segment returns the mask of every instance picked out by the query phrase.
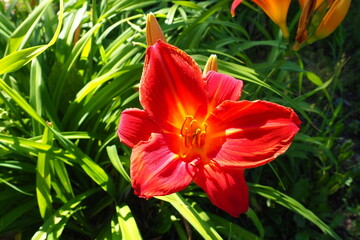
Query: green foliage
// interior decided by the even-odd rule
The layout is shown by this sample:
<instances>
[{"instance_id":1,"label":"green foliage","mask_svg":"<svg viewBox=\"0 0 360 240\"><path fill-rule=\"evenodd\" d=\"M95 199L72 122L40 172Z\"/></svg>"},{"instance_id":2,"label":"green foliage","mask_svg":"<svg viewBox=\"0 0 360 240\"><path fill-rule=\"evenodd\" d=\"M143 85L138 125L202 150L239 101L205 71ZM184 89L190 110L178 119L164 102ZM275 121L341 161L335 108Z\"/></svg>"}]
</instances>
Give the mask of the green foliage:
<instances>
[{"instance_id":1,"label":"green foliage","mask_svg":"<svg viewBox=\"0 0 360 240\"><path fill-rule=\"evenodd\" d=\"M262 12L243 4L234 19L229 12L231 1L176 1L156 0L134 1L130 0L116 1L42 1L38 4L33 1L0 1L0 238L35 239L150 239L161 237L165 239L307 239L356 239L359 235L359 197L358 178L360 174L359 156L355 151L351 131L359 133L360 125L352 116L360 109L358 104L346 99L342 71L348 60L342 56L346 41L352 35L341 29L332 37L305 48L299 53L291 52L291 45L279 37L279 30ZM246 179L250 184L250 210L236 219L214 207L200 189L194 185L179 193L147 200L139 199L131 189L129 173L131 150L120 143L116 134L121 111L127 107L139 107L137 87L141 76L146 47L145 30L146 13L155 13L169 42L185 50L203 67L209 54L217 54L219 59L219 71L243 80L246 85L242 98L250 100L261 99L273 101L294 108L303 120L301 130L290 149L271 164L247 171ZM348 114L348 105L356 106Z\"/></svg>"}]
</instances>

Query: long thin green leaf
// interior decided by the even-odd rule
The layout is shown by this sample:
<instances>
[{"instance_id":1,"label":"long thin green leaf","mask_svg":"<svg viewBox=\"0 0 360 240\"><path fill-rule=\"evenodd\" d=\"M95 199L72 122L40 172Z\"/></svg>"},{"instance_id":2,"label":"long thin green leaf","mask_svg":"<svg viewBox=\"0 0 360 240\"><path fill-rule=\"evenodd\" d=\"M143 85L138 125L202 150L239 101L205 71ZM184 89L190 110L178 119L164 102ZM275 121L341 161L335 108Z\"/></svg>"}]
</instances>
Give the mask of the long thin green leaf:
<instances>
[{"instance_id":1,"label":"long thin green leaf","mask_svg":"<svg viewBox=\"0 0 360 240\"><path fill-rule=\"evenodd\" d=\"M118 172L129 182L131 181L129 176L125 170L118 155L117 150L115 145L114 145L106 148L109 158L111 162Z\"/></svg>"},{"instance_id":2,"label":"long thin green leaf","mask_svg":"<svg viewBox=\"0 0 360 240\"><path fill-rule=\"evenodd\" d=\"M341 238L326 224L320 219L311 211L306 208L300 203L294 199L270 187L257 184L248 183L250 188L250 192L258 194L279 204L300 215L307 219L320 228L322 231L335 239L340 240Z\"/></svg>"},{"instance_id":3,"label":"long thin green leaf","mask_svg":"<svg viewBox=\"0 0 360 240\"><path fill-rule=\"evenodd\" d=\"M53 131L54 135L60 142L63 147L68 150L76 156L76 160L75 160L91 178L107 192L113 197L115 198L115 186L110 177L105 171L103 168L102 168L87 155L84 153L69 140L65 138L58 132L54 130Z\"/></svg>"},{"instance_id":4,"label":"long thin green leaf","mask_svg":"<svg viewBox=\"0 0 360 240\"><path fill-rule=\"evenodd\" d=\"M43 81L42 76L42 71L41 66L35 57L32 62L31 66L30 79L30 97L29 102L31 106L32 106L39 116L42 116L43 110L42 94L41 93L43 87L42 84ZM40 135L41 133L41 124L36 121L32 118L33 126L33 130L35 135Z\"/></svg>"},{"instance_id":5,"label":"long thin green leaf","mask_svg":"<svg viewBox=\"0 0 360 240\"><path fill-rule=\"evenodd\" d=\"M50 0L44 0L46 1L41 1L40 3L29 15L16 29L11 35L8 44L8 49L10 54L18 50L22 49L25 44L30 36L33 32L38 23L46 9L52 1Z\"/></svg>"},{"instance_id":6,"label":"long thin green leaf","mask_svg":"<svg viewBox=\"0 0 360 240\"><path fill-rule=\"evenodd\" d=\"M56 108L56 110L60 103L61 97L63 93L63 89L65 84L65 80L67 75L70 71L71 68L76 61L78 57L81 53L84 48L92 38L93 34L103 25L100 23L98 23L91 28L76 44L73 49L70 56L67 59L64 65L60 75L57 80L53 96L55 108Z\"/></svg>"},{"instance_id":7,"label":"long thin green leaf","mask_svg":"<svg viewBox=\"0 0 360 240\"><path fill-rule=\"evenodd\" d=\"M47 153L40 152L38 155L37 166L36 171L37 169L36 176L36 191L38 204L41 217L44 219L48 218L52 212L52 199L50 189L51 191L51 180L50 161L50 157ZM45 127L43 136L42 143L52 145L53 140L53 136L49 129Z\"/></svg>"},{"instance_id":8,"label":"long thin green leaf","mask_svg":"<svg viewBox=\"0 0 360 240\"><path fill-rule=\"evenodd\" d=\"M11 72L15 71L19 69L28 63L42 53L48 48L53 45L58 37L59 34L61 29L63 18L63 0L60 0L60 7L58 20L58 24L57 28L53 37L48 44L44 45L36 46L17 51L11 53L5 57L1 59L0 60L0 74L8 73Z\"/></svg>"},{"instance_id":9,"label":"long thin green leaf","mask_svg":"<svg viewBox=\"0 0 360 240\"><path fill-rule=\"evenodd\" d=\"M34 119L44 126L48 128L52 131L55 137L59 140L61 144L66 150L70 151L75 158L75 162L79 163L86 173L98 184L103 187L104 190L109 192L113 196L115 196L115 188L110 178L102 168L85 154L78 148L69 140L65 138L58 132L54 129L48 126L46 123L37 113L26 101L23 97L14 90L7 85L1 78L0 80L0 87L15 101L19 104L22 109L26 112Z\"/></svg>"},{"instance_id":10,"label":"long thin green leaf","mask_svg":"<svg viewBox=\"0 0 360 240\"><path fill-rule=\"evenodd\" d=\"M0 60L0 74L8 73L11 72L15 71L19 69L28 63L33 59L35 58L47 49L49 47L46 45L38 45L40 46L36 46L17 51L14 52L1 59Z\"/></svg>"},{"instance_id":11,"label":"long thin green leaf","mask_svg":"<svg viewBox=\"0 0 360 240\"><path fill-rule=\"evenodd\" d=\"M263 239L265 234L265 232L262 224L255 211L251 208L250 207L246 213L245 213L252 221L256 227L260 235L260 238Z\"/></svg>"},{"instance_id":12,"label":"long thin green leaf","mask_svg":"<svg viewBox=\"0 0 360 240\"><path fill-rule=\"evenodd\" d=\"M64 148L65 149L58 148L47 144L36 142L26 139L8 135L0 134L0 143L6 146L10 149L14 149L14 151L26 154L31 154L37 156L39 152L43 152L48 154L52 157L62 160L69 164L78 163L88 175L99 185L113 197L115 197L115 188L114 184L108 174L96 163L79 149L69 140L64 138L60 133L56 131L51 128L49 128L57 139L60 141Z\"/></svg>"},{"instance_id":13,"label":"long thin green leaf","mask_svg":"<svg viewBox=\"0 0 360 240\"><path fill-rule=\"evenodd\" d=\"M70 164L77 158L68 151L60 148L39 142L33 141L28 139L2 134L0 134L0 143L2 146L20 154L35 156L38 156L39 153L43 153L50 154L51 156Z\"/></svg>"},{"instance_id":14,"label":"long thin green leaf","mask_svg":"<svg viewBox=\"0 0 360 240\"><path fill-rule=\"evenodd\" d=\"M7 227L16 221L28 212L32 210L36 207L36 203L35 199L30 199L29 201L23 202L15 207L11 209L9 209L8 213L7 211L4 215L0 216L0 232L1 232Z\"/></svg>"},{"instance_id":15,"label":"long thin green leaf","mask_svg":"<svg viewBox=\"0 0 360 240\"><path fill-rule=\"evenodd\" d=\"M79 102L84 98L96 88L100 86L102 84L111 79L115 78L120 75L124 72L127 71L119 71L119 69L113 69L115 70L111 70L103 75L96 78L92 80L83 87L77 94L76 98L74 102Z\"/></svg>"},{"instance_id":16,"label":"long thin green leaf","mask_svg":"<svg viewBox=\"0 0 360 240\"><path fill-rule=\"evenodd\" d=\"M25 195L32 196L33 196L33 194L25 191L16 186L8 181L4 179L0 178L0 183L4 183L5 184L16 191Z\"/></svg>"},{"instance_id":17,"label":"long thin green leaf","mask_svg":"<svg viewBox=\"0 0 360 240\"><path fill-rule=\"evenodd\" d=\"M113 225L111 230L113 239L134 240L141 240L142 238L139 230L135 220L128 205L124 204L120 206L116 206L115 224Z\"/></svg>"},{"instance_id":18,"label":"long thin green leaf","mask_svg":"<svg viewBox=\"0 0 360 240\"><path fill-rule=\"evenodd\" d=\"M210 225L210 221L207 220L209 219L206 215L206 220L204 220L204 216L205 212L201 214L195 209L178 193L175 193L170 195L155 197L158 199L168 202L185 218L204 239L212 240L219 239L223 239L217 232L214 227Z\"/></svg>"},{"instance_id":19,"label":"long thin green leaf","mask_svg":"<svg viewBox=\"0 0 360 240\"><path fill-rule=\"evenodd\" d=\"M76 212L81 209L80 208L79 204L85 199L99 190L97 189L92 189L81 194L69 201L61 207L50 217L48 219L39 229L33 236L31 239L34 240L54 239L59 239L66 224L69 218Z\"/></svg>"},{"instance_id":20,"label":"long thin green leaf","mask_svg":"<svg viewBox=\"0 0 360 240\"><path fill-rule=\"evenodd\" d=\"M214 225L217 230L225 236L227 236L229 240L230 239L239 240L237 239L246 240L259 240L263 239L253 233L240 226L236 223L230 221L219 216L218 215L209 213L209 216Z\"/></svg>"}]
</instances>

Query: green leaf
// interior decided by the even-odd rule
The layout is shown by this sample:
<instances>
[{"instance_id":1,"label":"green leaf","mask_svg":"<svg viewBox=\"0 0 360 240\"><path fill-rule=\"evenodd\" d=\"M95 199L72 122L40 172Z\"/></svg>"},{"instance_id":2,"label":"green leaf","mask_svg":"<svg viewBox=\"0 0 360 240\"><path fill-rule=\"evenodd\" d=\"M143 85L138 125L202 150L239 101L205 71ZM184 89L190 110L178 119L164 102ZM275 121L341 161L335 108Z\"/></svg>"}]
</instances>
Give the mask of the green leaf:
<instances>
[{"instance_id":1,"label":"green leaf","mask_svg":"<svg viewBox=\"0 0 360 240\"><path fill-rule=\"evenodd\" d=\"M208 216L207 216L205 212L199 212L195 209L178 193L175 193L170 195L164 196L154 197L156 198L170 203L199 233L204 239L212 240L219 239L223 238L220 236L212 225L210 225L210 220Z\"/></svg>"},{"instance_id":2,"label":"green leaf","mask_svg":"<svg viewBox=\"0 0 360 240\"><path fill-rule=\"evenodd\" d=\"M252 221L256 227L260 235L260 238L263 239L265 234L265 232L262 224L255 211L251 208L250 207L246 213L245 213Z\"/></svg>"},{"instance_id":3,"label":"green leaf","mask_svg":"<svg viewBox=\"0 0 360 240\"><path fill-rule=\"evenodd\" d=\"M51 189L51 183L50 160L50 156L43 152L38 153L38 158L36 172L36 189L37 199L41 217L45 219L51 215L52 211L52 199L50 191ZM45 127L43 136L42 143L52 145L53 140L53 136L49 129Z\"/></svg>"},{"instance_id":4,"label":"green leaf","mask_svg":"<svg viewBox=\"0 0 360 240\"><path fill-rule=\"evenodd\" d=\"M29 102L31 106L32 106L39 116L42 116L43 111L43 101L42 96L43 84L42 71L40 63L38 62L36 58L32 61L31 67L30 78L30 97ZM33 130L35 135L40 135L43 128L42 128L41 124L36 121L32 118L33 126Z\"/></svg>"},{"instance_id":5,"label":"green leaf","mask_svg":"<svg viewBox=\"0 0 360 240\"><path fill-rule=\"evenodd\" d=\"M116 215L115 215L111 225L112 239L134 240L141 240L142 238L139 230L135 220L128 205L124 204L120 206L116 206Z\"/></svg>"},{"instance_id":6,"label":"green leaf","mask_svg":"<svg viewBox=\"0 0 360 240\"><path fill-rule=\"evenodd\" d=\"M28 63L33 59L35 58L47 49L49 47L46 45L39 45L41 46L36 46L17 51L12 53L1 59L0 60L0 74L8 73L11 72L15 71L19 69Z\"/></svg>"},{"instance_id":7,"label":"green leaf","mask_svg":"<svg viewBox=\"0 0 360 240\"><path fill-rule=\"evenodd\" d=\"M8 226L15 222L16 221L28 212L32 210L37 207L35 199L29 199L28 201L24 202L19 202L22 204L15 205L17 206L13 208L1 216L0 217L0 233Z\"/></svg>"},{"instance_id":8,"label":"green leaf","mask_svg":"<svg viewBox=\"0 0 360 240\"><path fill-rule=\"evenodd\" d=\"M238 224L223 218L215 214L209 214L209 215L215 227L219 232L228 237L227 239L231 239L236 240L240 239L243 240L258 240L263 239L242 227Z\"/></svg>"},{"instance_id":9,"label":"green leaf","mask_svg":"<svg viewBox=\"0 0 360 240\"><path fill-rule=\"evenodd\" d=\"M0 134L0 143L2 143L10 149L13 149L18 152L23 153L31 154L37 156L39 152L43 152L50 155L50 156L64 161L69 164L78 163L88 175L90 177L99 185L113 197L115 197L115 187L109 175L95 162L91 158L85 154L78 148L69 140L64 138L60 133L49 127L49 129L60 142L63 145L64 149L59 148L46 144L37 142L22 138Z\"/></svg>"},{"instance_id":10,"label":"green leaf","mask_svg":"<svg viewBox=\"0 0 360 240\"><path fill-rule=\"evenodd\" d=\"M48 48L54 44L60 32L63 19L63 0L60 0L59 21L57 28L53 37L47 45L44 45L36 46L13 52L1 59L0 60L0 74L8 73L11 72L15 71L19 69L35 58L42 53Z\"/></svg>"},{"instance_id":11,"label":"green leaf","mask_svg":"<svg viewBox=\"0 0 360 240\"><path fill-rule=\"evenodd\" d=\"M66 224L68 220L76 211L80 210L79 204L85 199L94 193L98 191L98 189L92 189L81 194L69 201L61 207L52 215L48 219L39 229L33 236L31 239L33 240L54 239L59 239Z\"/></svg>"},{"instance_id":12,"label":"green leaf","mask_svg":"<svg viewBox=\"0 0 360 240\"><path fill-rule=\"evenodd\" d=\"M0 178L0 183L3 183L10 187L16 191L25 195L33 196L33 194L25 191L16 186L8 181L2 178Z\"/></svg>"},{"instance_id":13,"label":"green leaf","mask_svg":"<svg viewBox=\"0 0 360 240\"><path fill-rule=\"evenodd\" d=\"M185 1L171 1L175 4L186 7L192 8L196 10L203 10L203 8L202 8L197 4L195 2Z\"/></svg>"},{"instance_id":14,"label":"green leaf","mask_svg":"<svg viewBox=\"0 0 360 240\"><path fill-rule=\"evenodd\" d=\"M129 182L131 182L130 178L123 166L119 157L117 153L117 150L115 145L114 145L106 148L107 152L111 162L118 172Z\"/></svg>"},{"instance_id":15,"label":"green leaf","mask_svg":"<svg viewBox=\"0 0 360 240\"><path fill-rule=\"evenodd\" d=\"M66 78L69 73L71 68L78 58L84 48L88 43L92 39L94 32L98 31L98 30L102 25L101 23L97 23L85 34L82 37L76 44L73 49L70 56L67 58L65 64L63 64L63 68L60 74L60 76L58 76L53 95L55 109L57 109L60 103L61 97L62 96Z\"/></svg>"},{"instance_id":16,"label":"green leaf","mask_svg":"<svg viewBox=\"0 0 360 240\"><path fill-rule=\"evenodd\" d=\"M313 223L317 226L326 234L327 234L335 239L340 240L341 238L326 224L320 219L311 211L306 208L300 203L294 199L270 187L257 184L248 183L249 189L250 187L250 192L258 194L279 204L300 215L307 219Z\"/></svg>"},{"instance_id":17,"label":"green leaf","mask_svg":"<svg viewBox=\"0 0 360 240\"><path fill-rule=\"evenodd\" d=\"M16 51L17 50L22 49L27 40L28 40L30 36L33 32L39 21L44 13L46 9L52 1L50 0L44 0L46 1L41 1L40 3L29 15L17 28L11 35L8 44L8 49L10 54Z\"/></svg>"},{"instance_id":18,"label":"green leaf","mask_svg":"<svg viewBox=\"0 0 360 240\"><path fill-rule=\"evenodd\" d=\"M60 133L56 131L51 128L49 128L54 134L64 148L70 152L76 157L75 162L79 164L87 174L90 177L107 192L115 199L115 186L110 177L103 168L102 168L94 161L87 155L82 151L73 143L69 140L63 137Z\"/></svg>"},{"instance_id":19,"label":"green leaf","mask_svg":"<svg viewBox=\"0 0 360 240\"><path fill-rule=\"evenodd\" d=\"M312 82L319 87L324 84L324 83L319 76L318 77L315 73L311 72L307 72L305 73L307 78Z\"/></svg>"}]
</instances>

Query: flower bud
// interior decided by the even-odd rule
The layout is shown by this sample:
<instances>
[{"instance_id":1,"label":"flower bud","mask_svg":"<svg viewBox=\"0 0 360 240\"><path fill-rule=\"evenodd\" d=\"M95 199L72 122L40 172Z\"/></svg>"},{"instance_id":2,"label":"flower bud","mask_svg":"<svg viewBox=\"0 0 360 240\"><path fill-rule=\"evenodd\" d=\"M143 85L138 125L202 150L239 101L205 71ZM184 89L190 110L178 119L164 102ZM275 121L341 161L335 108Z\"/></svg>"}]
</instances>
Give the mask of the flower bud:
<instances>
[{"instance_id":1,"label":"flower bud","mask_svg":"<svg viewBox=\"0 0 360 240\"><path fill-rule=\"evenodd\" d=\"M208 58L208 60L205 66L203 73L203 75L206 75L209 71L213 71L217 72L218 70L218 68L217 55L213 54Z\"/></svg>"},{"instance_id":2,"label":"flower bud","mask_svg":"<svg viewBox=\"0 0 360 240\"><path fill-rule=\"evenodd\" d=\"M159 40L166 42L166 39L162 30L153 13L151 13L147 15L146 26L146 37L147 45L150 46L154 44Z\"/></svg>"},{"instance_id":3,"label":"flower bud","mask_svg":"<svg viewBox=\"0 0 360 240\"><path fill-rule=\"evenodd\" d=\"M296 37L296 43L293 48L293 49L297 51L301 45L303 43L307 41L308 37L308 32L307 27L309 23L311 16L315 9L316 5L316 3L320 1L318 0L307 0L304 4L303 8L302 13L299 20L298 25Z\"/></svg>"},{"instance_id":4,"label":"flower bud","mask_svg":"<svg viewBox=\"0 0 360 240\"><path fill-rule=\"evenodd\" d=\"M315 35L310 39L308 40L309 44L317 40L323 39L324 38L330 35L340 24L344 19L350 7L351 0L337 0L332 3L330 8L323 18L315 33Z\"/></svg>"}]
</instances>

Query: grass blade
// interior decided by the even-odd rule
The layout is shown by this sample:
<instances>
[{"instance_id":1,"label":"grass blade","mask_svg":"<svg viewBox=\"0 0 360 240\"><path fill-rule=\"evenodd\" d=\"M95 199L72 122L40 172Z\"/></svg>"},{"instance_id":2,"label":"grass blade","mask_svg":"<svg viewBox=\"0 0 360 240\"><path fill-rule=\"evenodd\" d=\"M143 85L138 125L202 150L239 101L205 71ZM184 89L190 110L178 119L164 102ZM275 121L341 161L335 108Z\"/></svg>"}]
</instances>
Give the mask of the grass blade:
<instances>
[{"instance_id":1,"label":"grass blade","mask_svg":"<svg viewBox=\"0 0 360 240\"><path fill-rule=\"evenodd\" d=\"M8 49L10 54L18 50L22 49L37 25L45 11L52 1L50 0L46 0L41 2L40 3L29 15L16 29L11 35L11 36L8 43Z\"/></svg>"},{"instance_id":2,"label":"grass blade","mask_svg":"<svg viewBox=\"0 0 360 240\"><path fill-rule=\"evenodd\" d=\"M36 191L37 199L41 217L46 220L51 214L52 212L52 199L50 191L51 189L51 182L50 161L50 157L47 153L39 152L38 157L36 172ZM53 139L52 133L45 127L43 136L42 143L52 145Z\"/></svg>"},{"instance_id":3,"label":"grass blade","mask_svg":"<svg viewBox=\"0 0 360 240\"><path fill-rule=\"evenodd\" d=\"M80 209L79 204L85 199L97 191L99 189L92 189L81 194L69 201L61 207L50 217L48 219L39 229L33 236L31 239L33 240L54 239L59 239L66 224L69 218L76 212Z\"/></svg>"},{"instance_id":4,"label":"grass blade","mask_svg":"<svg viewBox=\"0 0 360 240\"><path fill-rule=\"evenodd\" d=\"M130 178L123 166L117 152L116 146L114 145L106 148L107 152L111 162L118 172L129 182L131 182Z\"/></svg>"},{"instance_id":5,"label":"grass blade","mask_svg":"<svg viewBox=\"0 0 360 240\"><path fill-rule=\"evenodd\" d=\"M116 213L114 221L115 225L112 226L112 238L114 239L135 240L141 240L142 238L140 232L138 228L135 220L132 215L131 211L128 205L124 204L120 206L116 206Z\"/></svg>"},{"instance_id":6,"label":"grass blade","mask_svg":"<svg viewBox=\"0 0 360 240\"><path fill-rule=\"evenodd\" d=\"M220 235L216 231L213 226L210 226L209 219L206 215L207 220L203 215L206 213L201 214L194 208L178 193L175 193L170 195L156 197L156 198L170 203L199 233L204 239L213 240L218 239L222 239Z\"/></svg>"},{"instance_id":7,"label":"grass blade","mask_svg":"<svg viewBox=\"0 0 360 240\"><path fill-rule=\"evenodd\" d=\"M54 44L60 32L63 19L63 0L60 0L60 8L59 13L58 24L57 28L53 37L47 45L44 45L36 46L13 52L8 55L0 60L0 74L8 73L11 72L15 71L19 69L28 63L42 53L48 48Z\"/></svg>"},{"instance_id":8,"label":"grass blade","mask_svg":"<svg viewBox=\"0 0 360 240\"><path fill-rule=\"evenodd\" d=\"M340 240L341 238L326 224L320 219L311 211L306 208L300 203L294 199L270 187L257 184L252 184L248 183L250 188L250 192L258 194L279 204L300 215L307 219L313 223L317 226L326 234L327 234L335 239Z\"/></svg>"}]
</instances>

